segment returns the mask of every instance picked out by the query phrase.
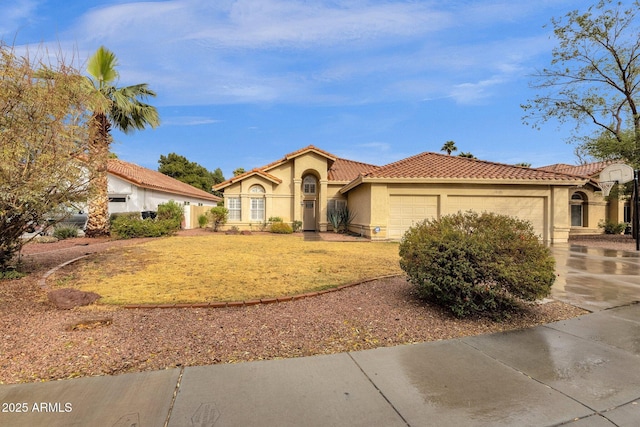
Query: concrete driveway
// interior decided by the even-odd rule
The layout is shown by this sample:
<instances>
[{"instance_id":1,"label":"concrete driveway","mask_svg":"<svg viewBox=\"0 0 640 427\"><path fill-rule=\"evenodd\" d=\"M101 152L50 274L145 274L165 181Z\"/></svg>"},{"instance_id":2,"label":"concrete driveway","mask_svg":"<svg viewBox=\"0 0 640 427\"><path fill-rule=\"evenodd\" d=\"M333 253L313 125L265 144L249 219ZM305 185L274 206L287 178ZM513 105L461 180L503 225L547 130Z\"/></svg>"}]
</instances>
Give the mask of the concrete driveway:
<instances>
[{"instance_id":1,"label":"concrete driveway","mask_svg":"<svg viewBox=\"0 0 640 427\"><path fill-rule=\"evenodd\" d=\"M552 289L552 298L592 311L597 311L626 305L640 300L640 253L596 248L591 248L568 245L558 245L551 248L556 261L557 279Z\"/></svg>"}]
</instances>

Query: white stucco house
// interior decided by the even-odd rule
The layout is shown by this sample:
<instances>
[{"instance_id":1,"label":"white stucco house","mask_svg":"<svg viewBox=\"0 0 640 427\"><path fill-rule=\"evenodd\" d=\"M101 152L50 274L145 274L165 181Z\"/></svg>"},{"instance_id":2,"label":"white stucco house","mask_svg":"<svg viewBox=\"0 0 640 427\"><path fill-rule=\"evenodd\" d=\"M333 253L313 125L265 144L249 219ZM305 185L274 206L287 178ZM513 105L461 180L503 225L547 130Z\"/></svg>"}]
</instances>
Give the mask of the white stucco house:
<instances>
[{"instance_id":1,"label":"white stucco house","mask_svg":"<svg viewBox=\"0 0 640 427\"><path fill-rule=\"evenodd\" d=\"M159 204L165 203L172 200L183 205L185 209L185 221L184 228L193 228L198 225L193 219L191 213L192 207L215 207L222 199L210 193L201 190L156 171L118 159L109 159L108 166L108 183L109 213L156 211Z\"/></svg>"}]
</instances>

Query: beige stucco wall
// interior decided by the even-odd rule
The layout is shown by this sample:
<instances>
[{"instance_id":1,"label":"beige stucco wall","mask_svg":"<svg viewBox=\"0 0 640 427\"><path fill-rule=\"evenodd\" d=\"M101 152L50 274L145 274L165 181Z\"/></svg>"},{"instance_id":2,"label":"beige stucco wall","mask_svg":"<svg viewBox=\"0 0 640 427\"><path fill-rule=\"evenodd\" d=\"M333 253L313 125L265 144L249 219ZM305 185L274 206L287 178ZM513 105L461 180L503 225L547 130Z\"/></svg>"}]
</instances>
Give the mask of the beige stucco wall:
<instances>
[{"instance_id":1,"label":"beige stucco wall","mask_svg":"<svg viewBox=\"0 0 640 427\"><path fill-rule=\"evenodd\" d=\"M359 211L359 216L352 225L351 231L358 232L363 229L365 235L375 240L389 238L388 229L391 216L391 203L395 196L432 196L428 199L436 204L431 211L435 217L468 210L504 213L505 207L514 212L521 212L535 223L536 230L544 241L566 242L568 237L569 223L568 188L533 185L449 184L396 184L388 182L386 183L364 183L347 192L349 208ZM372 231L379 227L378 234Z\"/></svg>"},{"instance_id":2,"label":"beige stucco wall","mask_svg":"<svg viewBox=\"0 0 640 427\"><path fill-rule=\"evenodd\" d=\"M326 209L328 197L337 197L342 195L336 195L341 185L329 185L327 177L328 165L328 158L310 151L265 171L283 182L278 183L256 174L248 177L225 188L224 193L225 198L236 197L241 197L241 221L228 221L225 227L227 229L234 226L242 230L260 230L265 223L250 220L250 198L259 196L248 192L253 185L260 184L265 190L265 221L272 217L281 217L284 222L303 221L303 203L306 199L315 201L316 217L316 230L327 231ZM302 191L302 179L308 175L313 175L316 179L317 190L315 195L304 195Z\"/></svg>"}]
</instances>

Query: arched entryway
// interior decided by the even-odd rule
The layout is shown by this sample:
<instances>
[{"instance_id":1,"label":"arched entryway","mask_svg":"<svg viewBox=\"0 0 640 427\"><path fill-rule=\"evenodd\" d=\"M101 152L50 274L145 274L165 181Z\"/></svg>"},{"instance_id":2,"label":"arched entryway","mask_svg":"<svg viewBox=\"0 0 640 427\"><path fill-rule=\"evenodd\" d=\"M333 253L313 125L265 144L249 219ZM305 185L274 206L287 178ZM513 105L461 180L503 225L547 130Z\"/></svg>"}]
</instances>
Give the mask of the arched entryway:
<instances>
[{"instance_id":1,"label":"arched entryway","mask_svg":"<svg viewBox=\"0 0 640 427\"><path fill-rule=\"evenodd\" d=\"M317 231L317 211L318 189L318 183L317 178L313 175L309 174L304 176L302 182L302 189L303 225L303 231Z\"/></svg>"}]
</instances>

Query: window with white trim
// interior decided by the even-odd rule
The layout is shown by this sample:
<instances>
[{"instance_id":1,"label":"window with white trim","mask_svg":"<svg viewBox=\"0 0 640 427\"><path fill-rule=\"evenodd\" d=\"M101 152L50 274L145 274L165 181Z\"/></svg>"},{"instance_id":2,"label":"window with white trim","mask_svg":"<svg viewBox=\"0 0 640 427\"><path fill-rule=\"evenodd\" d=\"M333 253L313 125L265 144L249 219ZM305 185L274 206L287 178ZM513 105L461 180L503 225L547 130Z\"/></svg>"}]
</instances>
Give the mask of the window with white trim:
<instances>
[{"instance_id":1,"label":"window with white trim","mask_svg":"<svg viewBox=\"0 0 640 427\"><path fill-rule=\"evenodd\" d=\"M261 222L265 220L265 202L264 195L265 191L263 187L259 185L255 185L250 188L249 192L253 195L250 200L250 220L253 221L261 221ZM254 197L253 194L257 195L261 195L261 197Z\"/></svg>"},{"instance_id":2,"label":"window with white trim","mask_svg":"<svg viewBox=\"0 0 640 427\"><path fill-rule=\"evenodd\" d=\"M226 208L228 209L228 221L241 221L241 199L238 197L234 197L225 199Z\"/></svg>"}]
</instances>

